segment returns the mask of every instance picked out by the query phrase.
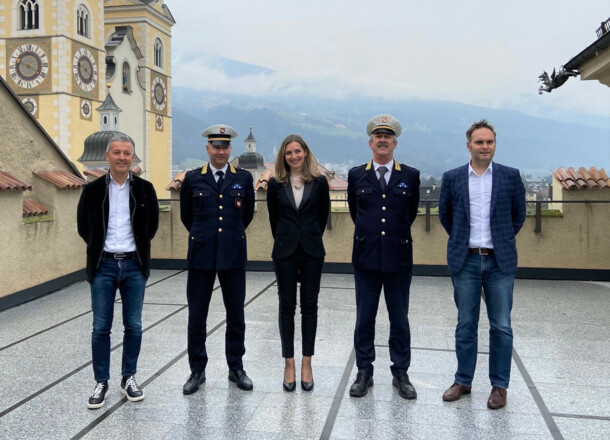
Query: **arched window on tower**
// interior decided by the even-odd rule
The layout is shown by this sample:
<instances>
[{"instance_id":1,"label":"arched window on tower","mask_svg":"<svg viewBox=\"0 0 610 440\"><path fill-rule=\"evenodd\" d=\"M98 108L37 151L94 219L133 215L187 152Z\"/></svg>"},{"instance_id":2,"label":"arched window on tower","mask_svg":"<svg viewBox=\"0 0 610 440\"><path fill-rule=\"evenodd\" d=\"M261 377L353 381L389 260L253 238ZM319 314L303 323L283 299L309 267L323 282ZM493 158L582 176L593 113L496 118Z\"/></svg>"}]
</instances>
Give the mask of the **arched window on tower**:
<instances>
[{"instance_id":1,"label":"arched window on tower","mask_svg":"<svg viewBox=\"0 0 610 440\"><path fill-rule=\"evenodd\" d=\"M154 48L154 64L155 66L163 68L163 46L161 41L159 38L155 39Z\"/></svg>"},{"instance_id":2,"label":"arched window on tower","mask_svg":"<svg viewBox=\"0 0 610 440\"><path fill-rule=\"evenodd\" d=\"M24 30L39 29L39 6L36 0L21 0L18 7L19 9L19 29Z\"/></svg>"},{"instance_id":3,"label":"arched window on tower","mask_svg":"<svg viewBox=\"0 0 610 440\"><path fill-rule=\"evenodd\" d=\"M90 15L88 9L82 4L78 6L76 20L77 18L77 33L82 36L89 38L90 36L89 25L90 27Z\"/></svg>"},{"instance_id":4,"label":"arched window on tower","mask_svg":"<svg viewBox=\"0 0 610 440\"><path fill-rule=\"evenodd\" d=\"M124 61L122 69L122 90L127 93L131 92L131 86L130 82L131 76L129 63Z\"/></svg>"}]
</instances>

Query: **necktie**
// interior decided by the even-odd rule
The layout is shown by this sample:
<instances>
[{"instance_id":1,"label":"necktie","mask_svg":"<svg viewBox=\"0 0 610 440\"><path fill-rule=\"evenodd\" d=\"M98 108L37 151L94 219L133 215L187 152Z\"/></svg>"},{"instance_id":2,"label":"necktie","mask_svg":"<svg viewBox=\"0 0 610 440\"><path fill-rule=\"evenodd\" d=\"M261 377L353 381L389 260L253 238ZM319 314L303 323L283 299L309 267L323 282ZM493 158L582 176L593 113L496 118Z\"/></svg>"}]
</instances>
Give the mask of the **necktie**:
<instances>
[{"instance_id":1,"label":"necktie","mask_svg":"<svg viewBox=\"0 0 610 440\"><path fill-rule=\"evenodd\" d=\"M219 190L221 190L224 179L224 175L223 171L220 171L220 170L215 173L218 177L217 183L218 185Z\"/></svg>"},{"instance_id":2,"label":"necktie","mask_svg":"<svg viewBox=\"0 0 610 440\"><path fill-rule=\"evenodd\" d=\"M384 193L386 192L387 186L386 180L384 176L387 171L388 171L386 167L384 166L380 166L378 169L379 175L380 173L380 177L379 179L381 188Z\"/></svg>"}]
</instances>

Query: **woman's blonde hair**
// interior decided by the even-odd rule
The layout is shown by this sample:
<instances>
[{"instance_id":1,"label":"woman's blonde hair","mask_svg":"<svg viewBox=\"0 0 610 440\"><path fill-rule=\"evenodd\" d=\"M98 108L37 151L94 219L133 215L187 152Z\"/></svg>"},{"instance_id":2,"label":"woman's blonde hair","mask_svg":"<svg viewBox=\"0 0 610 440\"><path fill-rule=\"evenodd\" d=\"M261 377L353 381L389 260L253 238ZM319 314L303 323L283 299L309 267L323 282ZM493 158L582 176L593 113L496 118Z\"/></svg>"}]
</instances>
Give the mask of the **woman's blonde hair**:
<instances>
[{"instance_id":1,"label":"woman's blonde hair","mask_svg":"<svg viewBox=\"0 0 610 440\"><path fill-rule=\"evenodd\" d=\"M320 175L315 157L305 141L300 135L291 134L284 139L277 154L275 162L275 180L285 186L289 184L290 167L285 160L286 146L293 142L298 142L301 146L306 154L303 165L302 172L302 178L303 182L310 182L315 177Z\"/></svg>"}]
</instances>

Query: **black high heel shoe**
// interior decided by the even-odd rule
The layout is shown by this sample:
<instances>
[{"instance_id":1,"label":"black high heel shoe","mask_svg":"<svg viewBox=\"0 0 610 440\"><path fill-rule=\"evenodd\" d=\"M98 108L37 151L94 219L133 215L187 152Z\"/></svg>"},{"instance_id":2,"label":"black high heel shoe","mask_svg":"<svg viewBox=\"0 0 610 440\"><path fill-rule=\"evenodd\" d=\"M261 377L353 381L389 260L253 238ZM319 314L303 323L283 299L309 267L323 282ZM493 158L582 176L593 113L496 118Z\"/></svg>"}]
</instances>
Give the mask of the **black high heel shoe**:
<instances>
[{"instance_id":1,"label":"black high heel shoe","mask_svg":"<svg viewBox=\"0 0 610 440\"><path fill-rule=\"evenodd\" d=\"M301 380L301 386L302 390L308 392L313 390L314 388L314 382L312 377L312 381L308 382L306 382Z\"/></svg>"},{"instance_id":2,"label":"black high heel shoe","mask_svg":"<svg viewBox=\"0 0 610 440\"><path fill-rule=\"evenodd\" d=\"M296 381L290 382L286 382L284 379L283 383L283 387L284 391L290 392L294 392L296 388Z\"/></svg>"}]
</instances>

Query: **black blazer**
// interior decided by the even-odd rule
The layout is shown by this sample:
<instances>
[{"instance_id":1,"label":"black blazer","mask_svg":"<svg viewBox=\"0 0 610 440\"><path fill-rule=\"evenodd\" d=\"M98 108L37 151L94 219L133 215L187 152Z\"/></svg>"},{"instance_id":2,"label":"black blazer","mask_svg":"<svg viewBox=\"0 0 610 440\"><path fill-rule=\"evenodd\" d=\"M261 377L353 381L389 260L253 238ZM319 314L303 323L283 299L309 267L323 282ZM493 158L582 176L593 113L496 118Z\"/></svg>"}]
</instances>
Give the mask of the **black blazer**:
<instances>
[{"instance_id":1,"label":"black blazer","mask_svg":"<svg viewBox=\"0 0 610 440\"><path fill-rule=\"evenodd\" d=\"M109 173L85 185L81 194L77 209L77 228L79 234L87 244L87 281L92 282L101 261L108 225L109 208L108 189L110 175ZM129 186L130 194L129 199L130 213L138 260L147 279L150 273L150 252L151 242L157 230L159 221L159 206L153 184L129 172Z\"/></svg>"},{"instance_id":2,"label":"black blazer","mask_svg":"<svg viewBox=\"0 0 610 440\"><path fill-rule=\"evenodd\" d=\"M300 206L297 210L291 185L285 186L279 183L273 178L269 181L268 188L267 203L272 234L274 238L274 244L272 254L272 259L280 259L289 257L295 252L299 243L306 253L313 257L325 257L325 252L322 237L326 227L330 206L329 186L325 176L319 176L305 184L303 196Z\"/></svg>"}]
</instances>

